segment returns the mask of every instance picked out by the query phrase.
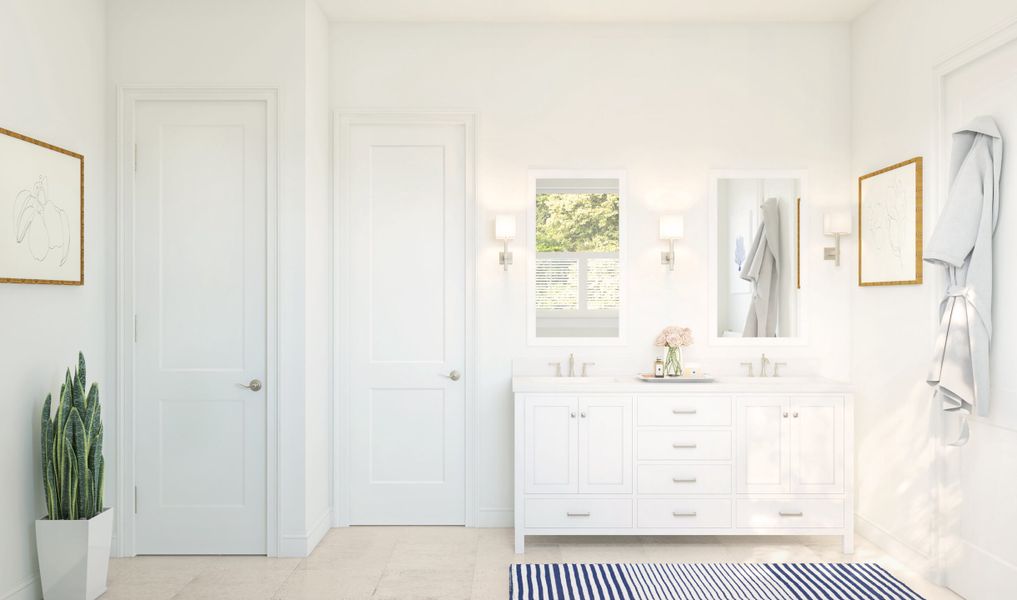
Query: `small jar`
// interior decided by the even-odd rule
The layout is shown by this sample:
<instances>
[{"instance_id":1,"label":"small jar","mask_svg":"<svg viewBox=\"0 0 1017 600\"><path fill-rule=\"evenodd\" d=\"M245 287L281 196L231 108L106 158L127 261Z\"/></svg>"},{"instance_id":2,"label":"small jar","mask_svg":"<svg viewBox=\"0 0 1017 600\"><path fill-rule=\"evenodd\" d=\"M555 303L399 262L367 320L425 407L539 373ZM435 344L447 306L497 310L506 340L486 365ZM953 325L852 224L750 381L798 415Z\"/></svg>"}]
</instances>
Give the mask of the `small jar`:
<instances>
[{"instance_id":1,"label":"small jar","mask_svg":"<svg viewBox=\"0 0 1017 600\"><path fill-rule=\"evenodd\" d=\"M654 364L654 378L663 378L665 371L665 364L663 360L659 357L657 357Z\"/></svg>"}]
</instances>

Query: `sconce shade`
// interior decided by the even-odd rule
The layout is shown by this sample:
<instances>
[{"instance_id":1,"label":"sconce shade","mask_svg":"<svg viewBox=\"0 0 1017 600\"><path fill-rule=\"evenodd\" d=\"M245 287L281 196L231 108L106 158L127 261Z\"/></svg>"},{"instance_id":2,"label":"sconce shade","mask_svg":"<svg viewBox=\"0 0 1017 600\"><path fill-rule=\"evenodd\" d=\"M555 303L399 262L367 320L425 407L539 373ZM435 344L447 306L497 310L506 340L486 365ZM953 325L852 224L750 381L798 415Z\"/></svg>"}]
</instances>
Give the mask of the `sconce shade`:
<instances>
[{"instance_id":1,"label":"sconce shade","mask_svg":"<svg viewBox=\"0 0 1017 600\"><path fill-rule=\"evenodd\" d=\"M678 240L683 238L684 232L684 219L682 215L665 215L660 217L659 226L659 237L663 240Z\"/></svg>"},{"instance_id":2,"label":"sconce shade","mask_svg":"<svg viewBox=\"0 0 1017 600\"><path fill-rule=\"evenodd\" d=\"M847 235L851 233L852 229L852 220L850 212L838 212L834 213L829 213L825 214L823 219L825 235Z\"/></svg>"},{"instance_id":3,"label":"sconce shade","mask_svg":"<svg viewBox=\"0 0 1017 600\"><path fill-rule=\"evenodd\" d=\"M514 215L502 214L495 217L495 238L499 240L513 240L516 236L516 220Z\"/></svg>"}]
</instances>

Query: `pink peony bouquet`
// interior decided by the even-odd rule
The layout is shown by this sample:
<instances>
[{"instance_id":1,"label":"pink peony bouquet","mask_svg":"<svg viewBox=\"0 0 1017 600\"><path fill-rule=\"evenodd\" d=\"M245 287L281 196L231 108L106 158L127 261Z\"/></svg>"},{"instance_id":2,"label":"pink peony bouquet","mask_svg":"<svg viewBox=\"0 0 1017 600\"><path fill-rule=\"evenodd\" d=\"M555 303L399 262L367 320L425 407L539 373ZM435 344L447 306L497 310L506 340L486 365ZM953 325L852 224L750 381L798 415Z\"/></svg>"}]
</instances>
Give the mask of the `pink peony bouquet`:
<instances>
[{"instance_id":1,"label":"pink peony bouquet","mask_svg":"<svg viewBox=\"0 0 1017 600\"><path fill-rule=\"evenodd\" d=\"M674 348L686 347L692 345L694 341L692 333L689 328L676 326L668 326L657 336L655 346Z\"/></svg>"}]
</instances>

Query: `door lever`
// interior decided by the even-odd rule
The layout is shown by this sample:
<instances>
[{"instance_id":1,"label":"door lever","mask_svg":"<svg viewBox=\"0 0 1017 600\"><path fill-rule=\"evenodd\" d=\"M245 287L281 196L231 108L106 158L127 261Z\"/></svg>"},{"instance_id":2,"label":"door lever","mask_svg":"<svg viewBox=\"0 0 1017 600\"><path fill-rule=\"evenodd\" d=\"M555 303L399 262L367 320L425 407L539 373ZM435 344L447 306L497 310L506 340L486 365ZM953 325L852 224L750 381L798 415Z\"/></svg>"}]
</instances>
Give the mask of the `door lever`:
<instances>
[{"instance_id":1,"label":"door lever","mask_svg":"<svg viewBox=\"0 0 1017 600\"><path fill-rule=\"evenodd\" d=\"M461 373L454 369L447 374L441 374L442 376L447 378L453 381L458 381L461 377Z\"/></svg>"},{"instance_id":2,"label":"door lever","mask_svg":"<svg viewBox=\"0 0 1017 600\"><path fill-rule=\"evenodd\" d=\"M262 382L257 379L252 379L248 384L244 384L240 383L236 385L246 388L253 392L259 392L262 388Z\"/></svg>"}]
</instances>

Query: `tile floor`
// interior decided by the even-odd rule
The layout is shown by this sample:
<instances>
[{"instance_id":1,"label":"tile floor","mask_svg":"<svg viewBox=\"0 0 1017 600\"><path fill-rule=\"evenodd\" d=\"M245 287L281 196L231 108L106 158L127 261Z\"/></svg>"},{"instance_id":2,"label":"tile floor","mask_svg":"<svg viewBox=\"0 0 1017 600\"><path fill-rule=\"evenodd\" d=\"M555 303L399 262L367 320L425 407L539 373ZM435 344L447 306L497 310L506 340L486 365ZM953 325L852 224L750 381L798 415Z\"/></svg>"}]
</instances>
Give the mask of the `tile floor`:
<instances>
[{"instance_id":1,"label":"tile floor","mask_svg":"<svg viewBox=\"0 0 1017 600\"><path fill-rule=\"evenodd\" d=\"M514 555L511 530L440 527L361 527L331 530L311 556L304 559L273 559L261 557L141 557L111 561L109 589L102 600L235 600L448 599L507 600L509 563L518 562L767 562L871 561L881 564L929 600L957 599L956 595L917 577L866 540L859 538L854 556L841 555L838 538L774 537L566 537L528 538L526 555Z\"/></svg>"}]
</instances>

